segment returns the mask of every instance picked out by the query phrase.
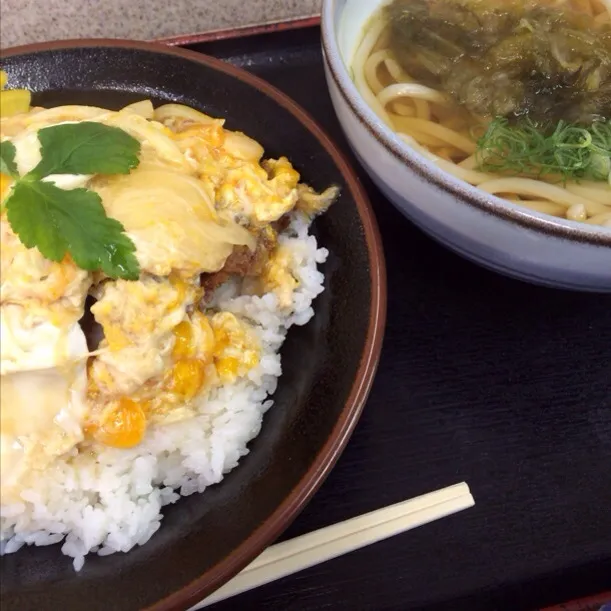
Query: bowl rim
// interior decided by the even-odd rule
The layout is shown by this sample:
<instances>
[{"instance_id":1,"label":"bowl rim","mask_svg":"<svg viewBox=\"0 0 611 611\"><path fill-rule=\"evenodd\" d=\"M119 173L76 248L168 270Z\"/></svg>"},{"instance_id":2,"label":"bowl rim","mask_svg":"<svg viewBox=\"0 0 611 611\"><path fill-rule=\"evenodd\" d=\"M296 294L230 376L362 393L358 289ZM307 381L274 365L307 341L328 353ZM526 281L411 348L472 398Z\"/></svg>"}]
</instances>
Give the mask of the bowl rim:
<instances>
[{"instance_id":1,"label":"bowl rim","mask_svg":"<svg viewBox=\"0 0 611 611\"><path fill-rule=\"evenodd\" d=\"M369 271L371 291L370 311L364 347L354 381L340 415L331 432L309 468L294 488L264 523L227 556L205 573L175 592L147 607L148 611L170 611L188 608L200 602L244 568L282 533L304 508L331 471L346 445L359 419L372 386L381 353L386 320L387 298L386 268L382 240L371 204L357 175L337 146L310 115L286 94L257 76L221 60L204 54L159 43L124 39L90 38L86 39L70 39L22 45L1 50L0 59L29 54L30 55L67 49L90 48L94 47L136 50L173 56L229 75L260 91L276 103L283 107L313 135L330 156L344 179L348 190L355 203L363 228L370 265Z\"/></svg>"},{"instance_id":2,"label":"bowl rim","mask_svg":"<svg viewBox=\"0 0 611 611\"><path fill-rule=\"evenodd\" d=\"M338 24L336 18L338 0L322 0L321 19L321 42L328 76L333 80L340 94L359 123L395 158L420 177L467 206L492 215L504 221L510 222L536 231L547 236L600 247L611 247L611 233L606 228L552 216L515 205L494 195L489 194L450 174L440 168L403 142L377 115L364 100L350 76L337 41L337 30Z\"/></svg>"}]
</instances>

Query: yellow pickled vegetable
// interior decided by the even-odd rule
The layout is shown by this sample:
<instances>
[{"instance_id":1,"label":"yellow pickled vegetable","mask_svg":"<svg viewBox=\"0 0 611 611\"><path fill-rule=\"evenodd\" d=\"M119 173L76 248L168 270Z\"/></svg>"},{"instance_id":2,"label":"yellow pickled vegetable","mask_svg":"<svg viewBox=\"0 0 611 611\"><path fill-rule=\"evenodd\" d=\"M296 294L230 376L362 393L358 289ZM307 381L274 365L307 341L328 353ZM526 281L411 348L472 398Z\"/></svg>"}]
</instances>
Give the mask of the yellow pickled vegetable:
<instances>
[{"instance_id":1,"label":"yellow pickled vegetable","mask_svg":"<svg viewBox=\"0 0 611 611\"><path fill-rule=\"evenodd\" d=\"M4 90L7 83L7 76L4 71L0 71L0 117L7 117L22 113L28 112L30 108L31 98L31 94L28 90L22 89Z\"/></svg>"},{"instance_id":2,"label":"yellow pickled vegetable","mask_svg":"<svg viewBox=\"0 0 611 611\"><path fill-rule=\"evenodd\" d=\"M30 91L19 89L7 90L0 91L0 116L6 117L28 112L30 107L31 95Z\"/></svg>"}]
</instances>

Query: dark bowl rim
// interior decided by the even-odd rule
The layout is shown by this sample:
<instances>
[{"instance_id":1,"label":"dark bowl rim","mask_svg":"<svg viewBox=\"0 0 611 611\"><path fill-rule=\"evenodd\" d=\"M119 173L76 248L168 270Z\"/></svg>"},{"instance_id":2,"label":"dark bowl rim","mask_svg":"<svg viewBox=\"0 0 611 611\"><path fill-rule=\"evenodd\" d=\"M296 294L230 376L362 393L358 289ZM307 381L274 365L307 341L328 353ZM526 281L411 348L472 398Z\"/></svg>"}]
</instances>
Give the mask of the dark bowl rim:
<instances>
[{"instance_id":1,"label":"dark bowl rim","mask_svg":"<svg viewBox=\"0 0 611 611\"><path fill-rule=\"evenodd\" d=\"M341 54L337 40L335 10L338 0L322 0L321 21L321 39L323 54L330 78L334 81L338 91L356 119L388 152L408 169L437 188L454 197L456 201L469 207L478 209L502 220L539 232L543 235L594 246L611 247L611 232L602 231L598 226L558 218L547 214L530 211L526 207L515 206L492 194L488 194L434 166L420 154L394 136L362 98L351 79Z\"/></svg>"},{"instance_id":2,"label":"dark bowl rim","mask_svg":"<svg viewBox=\"0 0 611 611\"><path fill-rule=\"evenodd\" d=\"M303 126L311 132L331 157L342 175L354 200L362 223L370 262L371 304L365 345L355 379L338 421L305 475L269 518L262 524L236 549L208 571L187 585L147 608L150 611L171 611L188 608L198 603L245 567L286 529L308 502L330 472L346 445L359 419L374 379L381 353L386 317L387 291L385 262L382 241L372 207L356 173L343 154L312 117L288 96L262 79L226 62L203 54L158 43L121 39L71 39L23 45L0 50L0 59L29 54L35 54L66 49L107 47L157 53L181 58L227 74L257 89L290 112Z\"/></svg>"}]
</instances>

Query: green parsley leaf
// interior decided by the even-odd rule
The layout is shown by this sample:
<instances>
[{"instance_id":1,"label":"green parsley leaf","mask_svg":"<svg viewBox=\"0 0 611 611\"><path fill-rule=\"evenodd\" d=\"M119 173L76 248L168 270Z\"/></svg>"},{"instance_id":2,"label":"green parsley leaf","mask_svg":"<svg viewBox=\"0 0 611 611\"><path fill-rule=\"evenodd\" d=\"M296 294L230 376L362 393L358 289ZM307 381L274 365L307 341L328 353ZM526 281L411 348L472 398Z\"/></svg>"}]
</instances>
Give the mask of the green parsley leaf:
<instances>
[{"instance_id":1,"label":"green parsley leaf","mask_svg":"<svg viewBox=\"0 0 611 611\"><path fill-rule=\"evenodd\" d=\"M128 174L139 162L140 142L121 129L95 122L79 122L81 123L55 125L39 130L38 137L41 144L41 162L28 174L28 178L41 178L54 174Z\"/></svg>"},{"instance_id":2,"label":"green parsley leaf","mask_svg":"<svg viewBox=\"0 0 611 611\"><path fill-rule=\"evenodd\" d=\"M0 173L16 178L18 175L17 165L14 160L15 159L16 151L15 146L8 140L0 143Z\"/></svg>"},{"instance_id":3,"label":"green parsley leaf","mask_svg":"<svg viewBox=\"0 0 611 611\"><path fill-rule=\"evenodd\" d=\"M52 126L38 131L38 138L41 144L41 162L24 177L19 177L15 160L15 146L8 141L2 143L1 170L16 179L9 196L5 201L9 223L26 248L37 248L45 258L59 262L69 253L76 264L86 270L103 270L110 278L138 279L140 270L135 254L135 245L125 233L123 225L118 221L107 216L99 196L95 191L84 189L65 190L40 179L53 174L126 174L139 163L140 142L121 129L94 122L82 122Z\"/></svg>"},{"instance_id":4,"label":"green parsley leaf","mask_svg":"<svg viewBox=\"0 0 611 611\"><path fill-rule=\"evenodd\" d=\"M138 262L134 254L135 246L119 221L107 217L98 194L86 189L63 190L48 182L18 180L6 202L9 224L27 248L37 247L43 256L54 261L61 261L68 251L79 268L90 270L101 270L113 278L119 277L129 280L138 280L140 271Z\"/></svg>"}]
</instances>

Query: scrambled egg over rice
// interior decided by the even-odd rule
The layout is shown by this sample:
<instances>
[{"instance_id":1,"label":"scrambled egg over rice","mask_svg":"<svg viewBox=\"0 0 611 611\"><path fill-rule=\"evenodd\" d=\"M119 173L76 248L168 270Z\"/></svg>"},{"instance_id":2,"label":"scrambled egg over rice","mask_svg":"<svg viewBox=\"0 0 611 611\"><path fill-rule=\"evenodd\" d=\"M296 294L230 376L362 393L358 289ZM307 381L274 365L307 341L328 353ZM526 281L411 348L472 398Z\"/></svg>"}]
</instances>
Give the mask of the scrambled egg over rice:
<instances>
[{"instance_id":1,"label":"scrambled egg over rice","mask_svg":"<svg viewBox=\"0 0 611 611\"><path fill-rule=\"evenodd\" d=\"M78 268L68 255L60 263L45 259L36 248L27 249L13 232L4 211L0 219L1 264L0 491L4 503L20 493L31 474L50 467L55 459L76 447L83 451L98 444L125 449L139 444L149 427L191 418L196 400L215 386L232 383L259 363L260 347L248 319L209 306L214 288L233 276L243 278L243 290L251 294L275 292L280 306L290 304L297 282L277 238L288 212L299 210L311 217L325 210L337 195L335 187L319 195L301 182L299 174L285 157L263 160L263 148L247 135L224 128L224 122L184 106L169 103L156 109L146 100L117 111L82 106L65 106L51 109L31 108L12 93L10 110L1 118L0 136L14 144L20 176L35 167L41 159L38 129L60 123L91 121L119 127L141 142L140 164L127 175L60 175L46 178L65 190L84 186L99 193L107 215L121 222L135 246L141 274L137 281L116 280ZM11 194L11 177L0 175L2 202ZM96 343L83 332L84 315L91 317L90 328L99 330Z\"/></svg>"}]
</instances>

